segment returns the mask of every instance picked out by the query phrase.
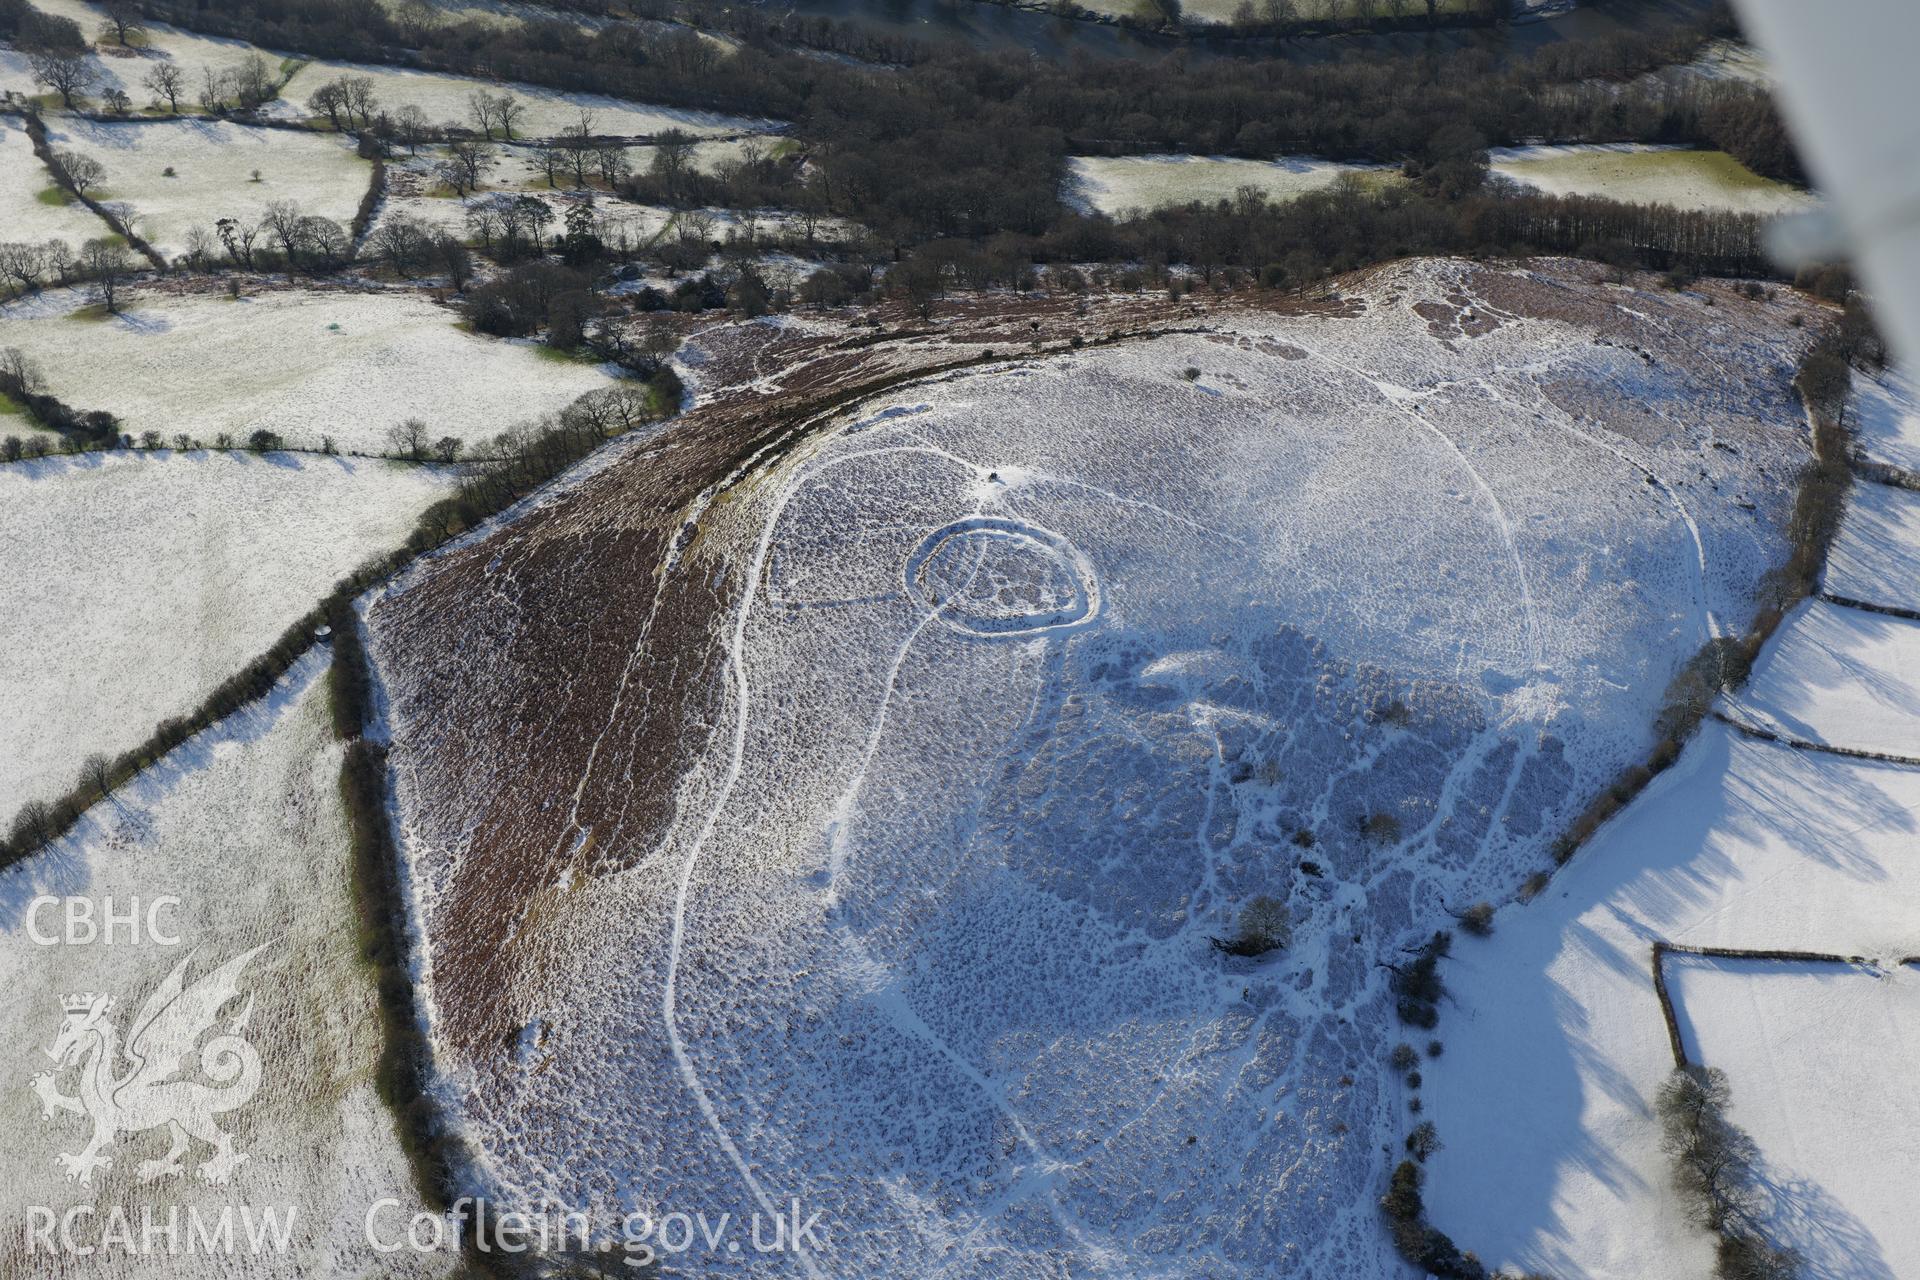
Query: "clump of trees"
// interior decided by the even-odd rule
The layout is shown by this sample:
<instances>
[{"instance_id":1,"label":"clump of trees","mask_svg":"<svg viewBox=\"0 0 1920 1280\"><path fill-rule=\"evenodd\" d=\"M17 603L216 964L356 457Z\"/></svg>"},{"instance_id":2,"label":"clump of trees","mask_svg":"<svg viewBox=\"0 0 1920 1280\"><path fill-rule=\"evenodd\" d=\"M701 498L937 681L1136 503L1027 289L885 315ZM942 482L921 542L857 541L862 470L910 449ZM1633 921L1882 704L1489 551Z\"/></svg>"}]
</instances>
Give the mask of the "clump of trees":
<instances>
[{"instance_id":1,"label":"clump of trees","mask_svg":"<svg viewBox=\"0 0 1920 1280\"><path fill-rule=\"evenodd\" d=\"M79 278L80 259L64 240L54 238L42 243L15 241L0 242L0 286L14 293L33 293L46 283L71 284Z\"/></svg>"},{"instance_id":2,"label":"clump of trees","mask_svg":"<svg viewBox=\"0 0 1920 1280\"><path fill-rule=\"evenodd\" d=\"M286 268L314 276L336 273L354 261L354 243L349 230L330 218L306 213L296 201L273 201L256 221L224 216L216 220L211 231L203 226L190 227L180 261L195 269L211 269L224 257L228 266L248 271Z\"/></svg>"},{"instance_id":3,"label":"clump of trees","mask_svg":"<svg viewBox=\"0 0 1920 1280\"><path fill-rule=\"evenodd\" d=\"M520 499L611 438L677 410L677 393L671 402L664 396L665 383L625 383L581 397L565 410L538 423L514 428L491 441L489 459L468 466L455 495L428 508L408 545L416 551L439 545Z\"/></svg>"},{"instance_id":4,"label":"clump of trees","mask_svg":"<svg viewBox=\"0 0 1920 1280\"><path fill-rule=\"evenodd\" d=\"M106 411L80 411L69 406L46 389L44 377L38 365L16 346L0 350L0 392L19 405L39 424L62 435L69 452L112 446L119 438L119 421ZM20 454L33 450L44 453L43 443L35 437L21 446Z\"/></svg>"},{"instance_id":5,"label":"clump of trees","mask_svg":"<svg viewBox=\"0 0 1920 1280\"><path fill-rule=\"evenodd\" d=\"M343 75L321 85L308 97L306 105L313 116L325 116L336 131L372 128L380 109L372 78L355 75Z\"/></svg>"},{"instance_id":6,"label":"clump of trees","mask_svg":"<svg viewBox=\"0 0 1920 1280\"><path fill-rule=\"evenodd\" d=\"M71 19L46 13L25 0L0 0L0 40L9 41L17 48L30 54L53 54L82 55L87 47L86 38L78 24Z\"/></svg>"},{"instance_id":7,"label":"clump of trees","mask_svg":"<svg viewBox=\"0 0 1920 1280\"><path fill-rule=\"evenodd\" d=\"M524 337L538 332L554 318L565 320L568 309L580 306L579 299L586 296L590 278L578 270L541 259L522 262L469 290L461 304L463 314L477 331L503 337Z\"/></svg>"},{"instance_id":8,"label":"clump of trees","mask_svg":"<svg viewBox=\"0 0 1920 1280\"><path fill-rule=\"evenodd\" d=\"M1750 1136L1729 1118L1730 1090L1724 1072L1690 1063L1676 1070L1659 1089L1655 1103L1662 1134L1662 1149L1673 1161L1673 1183L1691 1220L1717 1236L1717 1274L1724 1280L1789 1280L1800 1273L1799 1260L1792 1250L1773 1244L1760 1229L1757 1218L1764 1205L1757 1174L1758 1151Z\"/></svg>"},{"instance_id":9,"label":"clump of trees","mask_svg":"<svg viewBox=\"0 0 1920 1280\"><path fill-rule=\"evenodd\" d=\"M1463 931L1475 937L1486 937L1492 935L1495 908L1489 901L1479 901L1461 911L1453 913Z\"/></svg>"},{"instance_id":10,"label":"clump of trees","mask_svg":"<svg viewBox=\"0 0 1920 1280\"><path fill-rule=\"evenodd\" d=\"M1396 1014L1403 1023L1430 1030L1438 1021L1438 1002L1446 993L1439 972L1439 962L1451 952L1452 934L1443 930L1436 932L1418 948L1412 961L1406 965L1386 964L1391 973L1390 988L1396 999Z\"/></svg>"},{"instance_id":11,"label":"clump of trees","mask_svg":"<svg viewBox=\"0 0 1920 1280\"><path fill-rule=\"evenodd\" d=\"M1271 895L1259 895L1244 905L1238 915L1235 932L1228 938L1210 937L1209 941L1215 949L1229 955L1245 957L1256 957L1287 946L1291 939L1291 916L1285 900Z\"/></svg>"},{"instance_id":12,"label":"clump of trees","mask_svg":"<svg viewBox=\"0 0 1920 1280\"><path fill-rule=\"evenodd\" d=\"M1426 1221L1422 1191L1425 1173L1418 1159L1408 1158L1400 1161L1391 1172L1388 1189L1379 1202L1395 1247L1408 1261L1424 1269L1428 1275L1450 1280L1486 1280L1487 1270L1471 1253L1463 1253L1447 1235ZM1438 1149L1437 1138L1433 1149Z\"/></svg>"}]
</instances>

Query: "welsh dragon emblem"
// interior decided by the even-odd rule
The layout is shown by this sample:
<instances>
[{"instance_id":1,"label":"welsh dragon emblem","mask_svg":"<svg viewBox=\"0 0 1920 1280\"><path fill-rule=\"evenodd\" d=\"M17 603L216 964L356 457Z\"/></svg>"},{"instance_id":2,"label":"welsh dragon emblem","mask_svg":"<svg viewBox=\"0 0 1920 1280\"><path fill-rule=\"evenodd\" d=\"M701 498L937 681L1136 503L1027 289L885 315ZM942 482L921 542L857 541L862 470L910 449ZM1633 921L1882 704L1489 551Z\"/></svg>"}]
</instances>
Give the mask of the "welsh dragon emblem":
<instances>
[{"instance_id":1,"label":"welsh dragon emblem","mask_svg":"<svg viewBox=\"0 0 1920 1280\"><path fill-rule=\"evenodd\" d=\"M55 1157L68 1180L90 1185L95 1170L113 1164L105 1153L120 1137L165 1127L172 1143L163 1158L143 1161L136 1171L140 1183L181 1175L193 1139L213 1149L197 1166L196 1175L209 1184L226 1184L247 1156L233 1151L232 1136L216 1126L215 1117L245 1105L257 1091L261 1075L260 1057L243 1035L252 1009L252 997L223 1024L221 1014L239 994L237 982L247 963L263 948L255 947L186 986L184 979L191 954L181 960L146 1000L129 1027L124 1048L111 1014L113 1002L106 994L80 993L62 997L63 1025L46 1054L58 1064L56 1071L36 1074L30 1083L48 1119L63 1111L81 1115L93 1124L92 1137L80 1152ZM63 1092L60 1079L77 1069L77 1091Z\"/></svg>"}]
</instances>

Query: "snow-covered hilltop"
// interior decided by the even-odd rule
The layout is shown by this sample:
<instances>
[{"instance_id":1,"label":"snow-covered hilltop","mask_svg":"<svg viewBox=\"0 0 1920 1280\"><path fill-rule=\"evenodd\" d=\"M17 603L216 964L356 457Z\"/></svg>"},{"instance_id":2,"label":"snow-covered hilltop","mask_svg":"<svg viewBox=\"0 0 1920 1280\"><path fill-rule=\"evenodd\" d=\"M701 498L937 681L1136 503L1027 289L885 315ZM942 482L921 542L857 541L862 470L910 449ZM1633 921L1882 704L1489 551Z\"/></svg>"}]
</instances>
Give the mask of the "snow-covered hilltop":
<instances>
[{"instance_id":1,"label":"snow-covered hilltop","mask_svg":"<svg viewBox=\"0 0 1920 1280\"><path fill-rule=\"evenodd\" d=\"M984 301L935 332L851 339L812 321L734 327L695 341L701 407L493 532L430 558L365 611L382 682L438 1066L480 1190L511 1204L552 1198L601 1212L822 1210L829 1251L804 1269L822 1275L1374 1276L1396 1267L1377 1217L1383 1144L1404 1135L1408 1100L1383 1064L1400 1031L1382 964L1472 899L1510 895L1581 806L1647 752L1668 677L1707 640L1745 628L1761 577L1778 560L1807 434L1789 379L1820 318L1806 301L1607 282L1593 265L1415 261L1346 278L1321 301L1045 315ZM1254 961L1216 950L1256 897L1284 901L1288 946ZM749 1253L729 1260L751 1275L794 1265Z\"/></svg>"}]
</instances>

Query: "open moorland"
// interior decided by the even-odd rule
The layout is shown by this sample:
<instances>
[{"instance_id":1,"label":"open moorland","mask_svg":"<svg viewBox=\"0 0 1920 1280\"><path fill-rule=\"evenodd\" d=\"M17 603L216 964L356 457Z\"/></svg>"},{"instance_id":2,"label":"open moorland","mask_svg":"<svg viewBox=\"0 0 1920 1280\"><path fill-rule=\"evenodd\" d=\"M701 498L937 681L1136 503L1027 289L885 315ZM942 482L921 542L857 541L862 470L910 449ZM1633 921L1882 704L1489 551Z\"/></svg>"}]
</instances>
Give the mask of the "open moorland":
<instances>
[{"instance_id":1,"label":"open moorland","mask_svg":"<svg viewBox=\"0 0 1920 1280\"><path fill-rule=\"evenodd\" d=\"M1405 1101L1381 1065L1397 1032L1382 960L1449 904L1512 891L1579 807L1650 748L1660 689L1701 644L1744 627L1775 558L1806 436L1787 384L1809 330L1786 325L1801 306L1613 287L1577 263L1504 271L1444 260L1380 270L1288 307L1198 311L1172 333L1093 314L1111 343L1026 359L987 351L1011 326L989 309L952 322L945 362L922 342L847 350L807 323L696 335L681 355L700 399L692 414L481 542L433 557L369 602L365 617L384 695L438 1071L466 1087L458 1112L479 1187L515 1204L552 1193L597 1211L691 1200L750 1210L787 1195L834 1206L839 1257L965 1275L1038 1275L1092 1257L1098 1274L1142 1275L1125 1242L1151 1236L1169 1260L1209 1255L1220 1275L1388 1274L1392 1265L1365 1193ZM1254 899L1274 900L1286 956L1254 968L1219 953ZM587 639L564 692L539 675L562 635ZM605 1167L657 1171L631 1193L602 1183ZM881 376L911 379L878 394L846 391ZM1190 1221L1183 1202L1240 1208Z\"/></svg>"}]
</instances>

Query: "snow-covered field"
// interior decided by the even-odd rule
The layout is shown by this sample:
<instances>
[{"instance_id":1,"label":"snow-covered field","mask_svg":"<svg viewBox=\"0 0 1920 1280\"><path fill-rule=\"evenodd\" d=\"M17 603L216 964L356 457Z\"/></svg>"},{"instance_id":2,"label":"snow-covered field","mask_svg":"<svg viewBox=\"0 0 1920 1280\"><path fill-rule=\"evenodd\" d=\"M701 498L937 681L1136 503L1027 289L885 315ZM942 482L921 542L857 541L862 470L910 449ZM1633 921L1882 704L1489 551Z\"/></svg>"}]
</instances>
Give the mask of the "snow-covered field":
<instances>
[{"instance_id":1,"label":"snow-covered field","mask_svg":"<svg viewBox=\"0 0 1920 1280\"><path fill-rule=\"evenodd\" d=\"M1672 1192L1651 1100L1673 1065L1651 974L1651 943L1836 952L1893 962L1920 949L1912 905L1920 889L1920 861L1912 857L1920 771L1758 742L1711 720L1674 766L1599 834L1531 905L1502 910L1491 941L1461 940L1445 968L1444 1056L1425 1065L1427 1109L1447 1146L1429 1161L1428 1204L1433 1222L1490 1263L1539 1269L1568 1280L1625 1280L1710 1273L1710 1239L1688 1224ZM1920 1244L1904 1204L1874 1219L1885 1193L1856 1202L1825 1181L1846 1168L1895 1186L1911 1166L1914 1131L1898 1122L1912 1095L1897 1084L1901 1028L1874 1020L1913 1006L1912 978L1824 968L1803 978L1756 978L1738 992L1677 956L1678 1002L1704 1062L1729 1072L1734 1120L1753 1131L1782 1197L1773 1215L1788 1242L1807 1250L1820 1280L1891 1280L1920 1268ZM1817 1036L1805 1037L1805 981L1821 983L1833 997ZM1814 1131L1847 1098L1859 1102L1831 1132ZM1798 1081L1828 1079L1828 1098L1800 1095Z\"/></svg>"},{"instance_id":2,"label":"snow-covered field","mask_svg":"<svg viewBox=\"0 0 1920 1280\"><path fill-rule=\"evenodd\" d=\"M1653 983L1653 944L1856 957L1850 964L1669 955L1663 966L1687 1057L1728 1073L1734 1121L1750 1131L1760 1151L1761 1220L1771 1237L1801 1253L1809 1280L1887 1280L1920 1273L1920 1239L1904 1188L1920 1154L1920 1114L1897 1074L1920 1045L1920 971L1903 962L1920 955L1920 861L1913 857L1920 772L1911 762L1867 760L1826 749L1920 757L1920 623L1814 599L1793 611L1764 649L1746 686L1724 706L1731 723L1710 719L1674 765L1598 833L1533 904L1503 909L1491 942L1465 942L1447 966L1446 1054L1427 1066L1428 1108L1447 1146L1429 1162L1428 1210L1436 1224L1487 1260L1578 1280L1706 1273L1710 1239L1684 1220L1651 1102L1674 1064ZM1869 604L1912 608L1920 539L1913 494L1860 480L1829 563L1825 589Z\"/></svg>"},{"instance_id":3,"label":"snow-covered field","mask_svg":"<svg viewBox=\"0 0 1920 1280\"><path fill-rule=\"evenodd\" d=\"M1873 967L1674 957L1666 965L1669 987L1691 1056L1728 1072L1740 1121L1771 1160L1768 1172L1776 1180L1769 1212L1785 1236L1807 1240L1805 1280L1887 1280L1920 1274L1920 1232L1913 1230L1910 1171L1920 1167L1920 1093L1891 1081L1920 1056L1920 967L1883 962ZM1903 876L1892 887L1911 893L1920 886Z\"/></svg>"},{"instance_id":4,"label":"snow-covered field","mask_svg":"<svg viewBox=\"0 0 1920 1280\"><path fill-rule=\"evenodd\" d=\"M1826 592L1845 598L1920 611L1920 493L1883 484L1858 484L1853 487L1839 535L1829 553L1824 584Z\"/></svg>"},{"instance_id":5,"label":"snow-covered field","mask_svg":"<svg viewBox=\"0 0 1920 1280\"><path fill-rule=\"evenodd\" d=\"M137 107L146 107L154 97L143 81L155 64L165 60L178 67L185 79L182 109L197 110L197 98L208 70L218 76L239 66L258 51L246 42L202 35L155 21L131 36L129 45L123 48L113 36L100 36L107 6L83 0L30 0L34 7L48 13L72 19L95 45L90 60L100 74L90 93L99 97L115 87L125 91ZM281 54L260 53L277 75L282 63Z\"/></svg>"},{"instance_id":6,"label":"snow-covered field","mask_svg":"<svg viewBox=\"0 0 1920 1280\"><path fill-rule=\"evenodd\" d=\"M1871 461L1885 463L1920 475L1920 395L1907 373L1897 369L1890 369L1878 378L1856 376L1850 411L1850 423L1862 452Z\"/></svg>"},{"instance_id":7,"label":"snow-covered field","mask_svg":"<svg viewBox=\"0 0 1920 1280\"><path fill-rule=\"evenodd\" d=\"M559 408L610 381L597 367L543 358L534 346L483 337L458 329L456 315L415 294L282 290L232 300L223 295L138 294L118 319L48 318L43 308L0 308L0 346L19 346L39 361L55 394L84 409L106 409L123 418L128 431L157 430L168 439L181 432L207 444L223 431L241 442L256 428L273 430L294 446L318 448L327 436L344 452L389 452L388 431L408 417L426 421L430 440L453 434L474 449L512 426Z\"/></svg>"},{"instance_id":8,"label":"snow-covered field","mask_svg":"<svg viewBox=\"0 0 1920 1280\"><path fill-rule=\"evenodd\" d=\"M226 216L254 223L274 201L291 200L305 213L329 217L345 226L351 220L372 176L369 163L358 158L349 142L331 135L244 126L224 121L180 120L105 124L73 119L51 120L49 138L56 150L72 150L95 158L106 171L97 199L132 206L135 230L169 258L182 252L190 227L202 227L211 237L217 220Z\"/></svg>"},{"instance_id":9,"label":"snow-covered field","mask_svg":"<svg viewBox=\"0 0 1920 1280\"><path fill-rule=\"evenodd\" d=\"M403 543L421 509L451 492L452 478L428 469L371 460L165 452L94 454L0 467L0 634L10 658L0 676L0 823L28 799L52 799L76 783L83 758L94 751L115 755L145 740L162 719L191 711L214 687L261 653L348 570Z\"/></svg>"},{"instance_id":10,"label":"snow-covered field","mask_svg":"<svg viewBox=\"0 0 1920 1280\"><path fill-rule=\"evenodd\" d=\"M1769 214L1805 209L1816 201L1814 196L1752 173L1726 153L1639 144L1582 144L1491 149L1491 171L1521 184L1555 195L1590 195L1633 203L1672 205L1684 209L1712 209Z\"/></svg>"},{"instance_id":11,"label":"snow-covered field","mask_svg":"<svg viewBox=\"0 0 1920 1280\"><path fill-rule=\"evenodd\" d=\"M1773 70L1760 50L1732 39L1721 39L1709 43L1692 62L1683 65L1683 71L1708 80L1734 80L1769 87L1773 79Z\"/></svg>"},{"instance_id":12,"label":"snow-covered field","mask_svg":"<svg viewBox=\"0 0 1920 1280\"><path fill-rule=\"evenodd\" d=\"M1734 701L1735 711L1745 722L1806 741L1920 758L1920 622L1816 601L1795 612L1756 664L1750 682Z\"/></svg>"},{"instance_id":13,"label":"snow-covered field","mask_svg":"<svg viewBox=\"0 0 1920 1280\"><path fill-rule=\"evenodd\" d=\"M774 135L761 135L742 138L722 139L697 143L691 148L691 162L694 168L702 172L715 173L724 164L743 160L749 147L757 147L762 156L767 156L782 139ZM650 146L636 146L626 149L627 158L636 172L646 172L653 162L656 147Z\"/></svg>"},{"instance_id":14,"label":"snow-covered field","mask_svg":"<svg viewBox=\"0 0 1920 1280\"><path fill-rule=\"evenodd\" d=\"M375 1254L363 1222L377 1200L397 1202L380 1217L388 1235L420 1206L412 1176L372 1077L380 1040L372 974L360 958L350 880L347 823L339 801L339 747L331 738L322 652L302 659L274 693L190 741L91 811L76 830L52 848L0 874L0 1025L9 1086L0 1090L0 1194L15 1219L0 1237L0 1272L44 1280L259 1276L426 1276L452 1273L458 1252ZM236 981L247 1004L243 1034L259 1061L259 1088L248 1103L215 1119L244 1160L223 1186L200 1180L214 1151L196 1140L184 1154L182 1173L142 1184L141 1166L166 1155L165 1107L120 1140L88 1187L64 1180L55 1155L80 1153L92 1131L87 1117L60 1110L46 1117L28 1078L54 1068L60 1092L74 1092L76 1070L57 1070L45 1053L63 1031L62 996L88 991L112 997L106 1018L125 1038L147 999L182 962L187 984L256 949ZM99 925L107 911L145 915L160 896L178 899L154 920L176 946L118 937L40 945L33 936L62 938L63 906L31 908L41 895L84 899ZM130 1221L132 1243L87 1257L27 1249L29 1205L56 1213L92 1206L71 1228L77 1244L101 1242L117 1209ZM199 1213L210 1229L229 1205L239 1246L231 1253L192 1249L188 1213ZM241 1212L292 1218L286 1249L252 1252ZM180 1215L172 1253L163 1234L141 1237L143 1208L163 1230L171 1211ZM142 659L152 668L164 663L150 627ZM197 1055L187 1055L185 1079L202 1080ZM87 674L109 680L114 669L102 663ZM144 1053L165 1045L158 1030Z\"/></svg>"},{"instance_id":15,"label":"snow-covered field","mask_svg":"<svg viewBox=\"0 0 1920 1280\"><path fill-rule=\"evenodd\" d=\"M268 111L280 117L304 119L311 115L306 100L323 84L344 75L371 79L379 105L389 111L410 104L419 106L433 124L448 122L470 128L469 97L478 88L492 93L511 92L521 100L527 111L516 127L516 137L553 136L578 126L583 108L591 117L591 132L597 136L639 137L677 130L697 136L766 132L775 126L771 122L696 110L635 103L596 94L567 92L524 84L500 85L459 76L387 66L348 64L315 60L300 68Z\"/></svg>"},{"instance_id":16,"label":"snow-covered field","mask_svg":"<svg viewBox=\"0 0 1920 1280\"><path fill-rule=\"evenodd\" d=\"M832 1246L815 1274L1304 1277L1397 1275L1375 1208L1388 1144L1412 1123L1382 1061L1400 1031L1380 964L1456 904L1509 893L1576 809L1648 746L1668 675L1716 629L1745 624L1755 583L1775 557L1806 432L1787 385L1806 331L1786 327L1787 306L1608 287L1585 265L1510 271L1431 261L1378 270L1326 306L1212 315L1214 331L987 366L900 386L853 408L772 463L660 520L688 531L665 567L620 551L660 465L644 454L616 463L515 526L421 567L369 605L370 640L383 675L437 1051L490 1195L595 1208L821 1209ZM1286 899L1292 945L1259 963L1225 959L1208 944L1259 894ZM563 691L542 678L542 637L567 635L575 674ZM661 738L690 735L691 767L665 771ZM786 1275L792 1264L753 1257L743 1272ZM591 637L567 621L591 600Z\"/></svg>"},{"instance_id":17,"label":"snow-covered field","mask_svg":"<svg viewBox=\"0 0 1920 1280\"><path fill-rule=\"evenodd\" d=\"M16 117L0 117L0 240L18 240L38 244L57 237L76 250L87 240L111 234L106 224L79 202L49 204L38 197L55 186L50 174L35 156L23 126Z\"/></svg>"},{"instance_id":18,"label":"snow-covered field","mask_svg":"<svg viewBox=\"0 0 1920 1280\"><path fill-rule=\"evenodd\" d=\"M1285 157L1269 162L1230 157L1168 154L1119 157L1070 156L1068 202L1081 210L1117 216L1131 210L1231 199L1241 187L1252 186L1273 200L1284 200L1329 187L1349 173L1369 182L1389 181L1396 170L1391 166L1337 162L1304 157Z\"/></svg>"}]
</instances>

